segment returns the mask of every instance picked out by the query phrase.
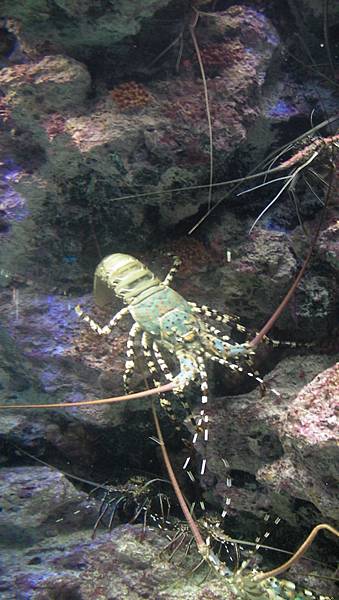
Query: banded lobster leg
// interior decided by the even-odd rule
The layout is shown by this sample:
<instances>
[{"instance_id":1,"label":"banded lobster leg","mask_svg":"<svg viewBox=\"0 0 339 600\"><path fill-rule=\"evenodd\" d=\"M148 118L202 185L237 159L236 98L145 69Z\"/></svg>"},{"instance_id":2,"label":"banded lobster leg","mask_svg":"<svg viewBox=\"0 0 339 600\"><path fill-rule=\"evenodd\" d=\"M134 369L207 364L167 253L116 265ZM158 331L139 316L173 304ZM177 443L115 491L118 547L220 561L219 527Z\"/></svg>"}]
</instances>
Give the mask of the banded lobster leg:
<instances>
[{"instance_id":1,"label":"banded lobster leg","mask_svg":"<svg viewBox=\"0 0 339 600\"><path fill-rule=\"evenodd\" d=\"M89 315L85 313L79 305L75 306L75 311L80 318L84 321L89 324L90 328L98 334L101 335L108 335L112 332L112 328L125 316L129 314L129 310L127 306L124 307L115 314L108 324L102 327L92 319Z\"/></svg>"},{"instance_id":2,"label":"banded lobster leg","mask_svg":"<svg viewBox=\"0 0 339 600\"><path fill-rule=\"evenodd\" d=\"M239 318L234 315L225 314L220 312L215 309L211 308L206 305L199 306L194 302L188 302L188 303L192 309L192 312L199 314L228 325L231 324L235 325L240 331L246 331L246 328L239 323Z\"/></svg>"},{"instance_id":3,"label":"banded lobster leg","mask_svg":"<svg viewBox=\"0 0 339 600\"><path fill-rule=\"evenodd\" d=\"M195 430L192 441L193 445L196 444L199 434L203 432L204 455L201 466L200 474L203 475L206 468L206 446L209 434L208 427L208 417L203 406L196 422L192 416L190 406L184 399L180 390L177 394L186 413L189 417ZM151 346L148 334L144 332L142 336L142 347L147 364L153 379L154 387L160 386L160 382L156 378L157 371L152 356ZM197 356L197 369L199 374L202 397L201 395L202 406L207 402L208 394L207 371L202 356ZM153 340L152 348L155 359L160 369L168 381L173 381L174 379L168 367L156 342ZM165 397L160 397L160 404L166 411L169 417L173 422L177 422L170 400ZM188 466L190 458L184 462L184 470ZM177 424L175 429L181 429Z\"/></svg>"},{"instance_id":4,"label":"banded lobster leg","mask_svg":"<svg viewBox=\"0 0 339 600\"><path fill-rule=\"evenodd\" d=\"M257 373L248 370L236 363L229 361L231 360L221 358L210 353L206 351L206 356L211 360L229 368L234 371L240 372L245 374L252 379L256 380L261 386L265 386L265 383L263 379L259 377ZM281 394L274 388L270 386L269 389L275 396L281 397Z\"/></svg>"},{"instance_id":5,"label":"banded lobster leg","mask_svg":"<svg viewBox=\"0 0 339 600\"><path fill-rule=\"evenodd\" d=\"M123 376L124 388L126 394L130 393L129 385L135 369L135 364L134 355L135 357L134 349L135 339L137 334L141 332L141 328L138 323L134 322L130 330L127 342L127 346L125 368Z\"/></svg>"},{"instance_id":6,"label":"banded lobster leg","mask_svg":"<svg viewBox=\"0 0 339 600\"><path fill-rule=\"evenodd\" d=\"M123 307L109 322L108 324L102 327L83 311L79 305L75 309L75 310L79 317L88 324L93 331L99 335L110 335L114 326L125 316L129 314L129 310L127 306ZM127 395L129 392L129 383L134 372L134 344L136 335L142 330L137 323L134 323L129 333L127 344L127 356L125 364L125 370L123 376L124 388Z\"/></svg>"},{"instance_id":7,"label":"banded lobster leg","mask_svg":"<svg viewBox=\"0 0 339 600\"><path fill-rule=\"evenodd\" d=\"M181 259L177 256L172 256L173 260L173 264L162 283L164 284L162 285L168 286L172 281L175 274L178 270L182 263Z\"/></svg>"},{"instance_id":8,"label":"banded lobster leg","mask_svg":"<svg viewBox=\"0 0 339 600\"><path fill-rule=\"evenodd\" d=\"M158 388L161 384L157 377L157 371L156 364L159 367L166 380L173 383L174 378L155 340L151 341L149 334L144 332L141 340L143 352L146 360L146 363L153 379L154 386ZM161 396L160 399L160 404L167 413L172 422L174 423L177 430L181 429L173 409L171 401L167 397ZM180 402L186 414L191 420L193 426L196 430L197 425L191 413L191 409L181 392L177 392L176 395L180 400Z\"/></svg>"},{"instance_id":9,"label":"banded lobster leg","mask_svg":"<svg viewBox=\"0 0 339 600\"><path fill-rule=\"evenodd\" d=\"M152 349L156 362L167 381L172 382L174 378L159 348L155 340L152 344ZM160 399L160 403L167 413L169 417L174 424L177 431L181 430L181 424L178 423L178 420L174 412L171 401L167 397L163 396ZM182 394L177 394L180 399L180 401L185 410L190 412L189 406L184 400ZM158 381L156 385L161 385Z\"/></svg>"},{"instance_id":10,"label":"banded lobster leg","mask_svg":"<svg viewBox=\"0 0 339 600\"><path fill-rule=\"evenodd\" d=\"M193 312L223 324L234 326L240 333L247 333L255 336L259 333L255 331L250 331L247 327L240 323L240 319L235 315L224 314L216 310L205 305L200 306L193 302L187 302L191 307ZM263 336L261 341L274 347L281 346L287 346L293 348L297 347L297 343L292 341L278 340L265 335ZM246 350L246 343L235 345L235 346L239 351L243 344ZM227 341L231 338L224 335L221 339ZM304 347L309 347L311 344L300 344ZM216 328L213 333L220 333ZM211 330L211 326L205 323L210 330Z\"/></svg>"},{"instance_id":11,"label":"banded lobster leg","mask_svg":"<svg viewBox=\"0 0 339 600\"><path fill-rule=\"evenodd\" d=\"M172 381L173 378L157 347L156 348L156 354L153 347L156 363L153 359L152 352L152 345L151 336L143 331L141 339L141 345L148 369L152 377L154 387L158 387L162 384L158 379L158 374L156 364L157 363L168 381ZM176 417L172 408L171 402L164 396L160 394L159 401L161 406L166 412L171 420L176 423L177 421Z\"/></svg>"}]
</instances>

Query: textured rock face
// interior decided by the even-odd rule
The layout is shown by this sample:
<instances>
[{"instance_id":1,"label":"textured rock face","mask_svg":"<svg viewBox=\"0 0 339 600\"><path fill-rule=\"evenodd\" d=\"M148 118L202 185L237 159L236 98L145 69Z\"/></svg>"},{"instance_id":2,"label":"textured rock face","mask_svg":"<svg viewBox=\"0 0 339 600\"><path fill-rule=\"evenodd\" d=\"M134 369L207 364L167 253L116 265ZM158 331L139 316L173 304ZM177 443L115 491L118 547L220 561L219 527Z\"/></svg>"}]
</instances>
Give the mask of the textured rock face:
<instances>
[{"instance_id":1,"label":"textured rock face","mask_svg":"<svg viewBox=\"0 0 339 600\"><path fill-rule=\"evenodd\" d=\"M88 500L86 494L76 490L72 484L60 472L44 467L19 467L15 469L1 469L0 480L0 499L1 503L0 526L0 546L6 547L25 546L57 535L66 528L70 530L83 528L86 524L90 525L93 520L97 508L94 501Z\"/></svg>"},{"instance_id":2,"label":"textured rock face","mask_svg":"<svg viewBox=\"0 0 339 600\"><path fill-rule=\"evenodd\" d=\"M23 45L32 52L46 51L50 48L78 56L87 56L96 49L109 47L129 36L135 35L140 29L144 20L153 16L154 12L167 5L170 0L145 0L141 5L133 0L125 0L123 11L119 2L115 3L109 2L98 3L91 0L82 0L70 2L55 0L51 2L40 0L19 1L14 3L5 0L3 4L3 14L17 20L18 34Z\"/></svg>"},{"instance_id":3,"label":"textured rock face","mask_svg":"<svg viewBox=\"0 0 339 600\"><path fill-rule=\"evenodd\" d=\"M134 600L145 598L160 598L164 600L235 600L240 597L240 583L230 582L229 578L214 577L209 570L208 581L204 581L208 571L203 567L197 568L201 558L196 551L185 552L183 548L178 548L173 559L166 561L166 550L167 540L160 532L149 529L144 535L141 526L119 526L110 534L102 534L94 540L90 541L90 531L69 533L54 538L33 543L30 547L23 550L11 549L4 554L0 576L0 586L2 600L12 600L15 594L15 598L31 598L35 600L51 600L55 598L70 598L78 600L119 600L123 598ZM271 581L258 588L262 598L278 597L284 600L291 597L292 583L287 587L277 581ZM303 600L309 597L300 592L297 598ZM325 600L330 597L322 595Z\"/></svg>"},{"instance_id":4,"label":"textured rock face","mask_svg":"<svg viewBox=\"0 0 339 600\"><path fill-rule=\"evenodd\" d=\"M297 8L299 15L302 15L306 19L312 16L312 18L320 20L324 15L323 7L315 0L297 0L297 2L288 2L291 6L292 10ZM330 3L327 8L328 14L332 21L338 22L339 18L339 11L338 6L334 3Z\"/></svg>"},{"instance_id":5,"label":"textured rock face","mask_svg":"<svg viewBox=\"0 0 339 600\"><path fill-rule=\"evenodd\" d=\"M336 489L338 485L338 473L336 467L338 460L338 453L337 442L339 433L338 422L336 413L339 399L339 362L317 376L312 382L303 388L289 407L286 416L286 420L282 423L280 434L284 451L284 459L258 472L258 481L266 481L278 490L288 490L293 496L305 499L313 503L324 517L338 522L339 515L336 497Z\"/></svg>"},{"instance_id":6,"label":"textured rock face","mask_svg":"<svg viewBox=\"0 0 339 600\"><path fill-rule=\"evenodd\" d=\"M59 55L43 57L39 62L17 65L0 70L0 87L5 94L14 97L13 106L28 110L47 112L69 108L83 104L88 94L91 80L86 67L73 59Z\"/></svg>"},{"instance_id":7,"label":"textured rock face","mask_svg":"<svg viewBox=\"0 0 339 600\"><path fill-rule=\"evenodd\" d=\"M22 555L14 551L7 553L4 559L5 572L0 575L0 587L3 600L12 600L14 592L19 597L31 598L35 600L49 600L53 598L73 598L77 600L96 600L119 599L138 600L144 598L161 598L165 600L173 600L178 597L182 600L233 600L234 596L223 581L219 579L200 585L201 575L188 577L187 570L196 566L199 561L198 555L186 556L179 550L177 565L159 558L166 544L166 539L157 532L149 530L145 537L140 526L125 526L117 528L111 535L105 534L93 541L90 540L90 532L79 534L69 534L57 539L57 544L46 541L33 544L31 548ZM179 556L183 563L180 565ZM13 573L8 577L7 572Z\"/></svg>"},{"instance_id":8,"label":"textured rock face","mask_svg":"<svg viewBox=\"0 0 339 600\"><path fill-rule=\"evenodd\" d=\"M291 504L288 509L288 499L292 497L309 502L317 509L325 521L338 520L336 496L337 478L334 466L338 460L336 407L338 400L338 363L315 376L318 370L327 366L331 359L319 356L295 357L282 360L268 377L269 385L279 391L279 396L272 392L258 398L258 390L247 395L214 401L210 408L211 434L208 449L208 462L212 474L217 475L218 482L214 489L219 501L226 495L232 498L230 511L246 508L259 514L264 510L282 516L293 526L304 522L309 528L313 524L314 514L303 514L303 507L297 508ZM238 489L228 490L226 486L223 458L227 459L231 470L253 475L257 486L254 491ZM305 386L306 381L312 381Z\"/></svg>"},{"instance_id":9,"label":"textured rock face","mask_svg":"<svg viewBox=\"0 0 339 600\"><path fill-rule=\"evenodd\" d=\"M81 2L2 2L10 19L5 23L22 46L5 59L0 74L0 320L0 404L46 403L108 397L122 393L127 339L132 320L122 321L109 338L97 336L78 320L73 308L78 303L103 325L122 307L115 297L106 313L95 308L89 290L94 268L105 254L124 251L138 257L162 279L170 268L169 251L184 260L172 286L187 299L238 315L249 330L242 334L224 329L239 342L249 339L268 319L289 288L304 259L317 224L315 216L326 194L330 153L322 148L318 157L293 185L293 203L283 193L273 205L274 216L265 216L249 235L254 220L279 192L292 171L278 172L276 185L252 179L227 195L229 187L216 187L210 200L207 191L211 161L205 90L189 25L196 15L186 3L161 1ZM279 351L257 350L256 365L276 392L248 390L253 380L231 370L208 364L210 437L207 447L207 468L199 490L192 490L182 468L189 451L199 477L203 446L192 452L192 421L186 420L177 397L171 402L181 431L161 412L166 442L185 494L200 509L200 493L220 515L223 509L231 517L224 527L252 540L267 512L286 519L276 545L293 550L313 524L336 518L334 461L336 457L334 409L338 383L338 367L333 367L338 303L338 179L334 184L312 263L292 301L276 325L275 337L324 344L322 355L299 355L299 349L283 360ZM229 598L223 583L199 587L187 581L186 572L197 563L184 556L177 566L158 559L157 552L168 544L167 532L149 533L144 543L138 539L140 530L127 527L90 543L90 531L75 533L78 527L91 528L96 519L95 509L61 472L41 467L18 467L17 447L90 481L127 481L131 474L147 471L149 477L165 477L147 399L115 405L0 413L1 489L4 510L0 515L4 545L26 545L22 554L11 548L4 570L25 563L14 583L20 598L47 600L151 597L186 600ZM311 110L315 121L323 119L323 105L337 113L338 103L329 68L315 81L312 69L300 74L282 43L294 54L294 35L303 12L311 25L315 62L321 53L319 40L323 41L323 22L315 2L303 0L286 5L256 1L252 6L234 5L215 15L201 14L194 30L206 76L212 134L214 181L239 178L274 147L278 152L265 163L271 169L305 147L305 138L290 147L291 139L308 129ZM131 383L133 390L144 388L147 361L139 340L135 347L137 371ZM206 221L195 238L186 234L210 203L224 202ZM192 384L186 395L194 412L200 413L200 390ZM329 44L334 44L337 8L330 2ZM13 599L12 581L0 571L0 592ZM166 355L172 375L178 374L178 362ZM208 14L210 6L203 1L197 5Z\"/></svg>"},{"instance_id":10,"label":"textured rock face","mask_svg":"<svg viewBox=\"0 0 339 600\"><path fill-rule=\"evenodd\" d=\"M178 223L195 214L206 201L206 192L197 190L184 196L172 193L171 189L196 185L207 180L210 162L210 144L204 87L192 43L187 43L182 66L176 75L152 80L152 71L139 83L130 80L120 85L118 77L111 82L107 77L99 82L93 99L87 99L90 83L90 76L85 66L72 59L58 55L47 56L35 62L13 66L2 70L0 78L6 120L18 137L16 143L23 155L27 152L35 153L40 164L33 174L21 174L19 188L26 197L31 216L27 223L18 225L14 238L27 248L16 261L16 270L27 271L29 258L38 261L41 251L37 238L43 222L45 243L51 243L58 262L62 259L58 239L62 237L65 254L73 256L79 261L100 249L103 253L133 245L145 246L145 238L160 239L161 232L173 229ZM276 30L265 16L246 7L233 7L217 18L200 17L206 26L196 31L204 60L208 87L209 108L213 133L214 175L223 177L234 152L246 139L248 130L261 114L260 107L264 83L279 41ZM257 137L257 151L262 143ZM128 14L128 6L124 4L124 11ZM7 263L7 269L11 271L13 266Z\"/></svg>"}]
</instances>

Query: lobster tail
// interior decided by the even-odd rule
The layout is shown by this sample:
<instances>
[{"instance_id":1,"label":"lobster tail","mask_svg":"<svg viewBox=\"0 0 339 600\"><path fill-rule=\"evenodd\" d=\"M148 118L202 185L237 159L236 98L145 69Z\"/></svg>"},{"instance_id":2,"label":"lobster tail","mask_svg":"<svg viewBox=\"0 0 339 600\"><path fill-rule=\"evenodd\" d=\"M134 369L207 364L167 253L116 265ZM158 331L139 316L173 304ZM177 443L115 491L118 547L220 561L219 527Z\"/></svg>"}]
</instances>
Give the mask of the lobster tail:
<instances>
[{"instance_id":1,"label":"lobster tail","mask_svg":"<svg viewBox=\"0 0 339 600\"><path fill-rule=\"evenodd\" d=\"M95 272L94 281L94 295L95 301L98 306L102 307L111 302L113 292L128 304L132 303L137 298L141 298L140 293L144 297L144 293L151 288L158 287L161 283L150 270L145 267L140 261L129 255L117 253L105 257L99 264Z\"/></svg>"}]
</instances>

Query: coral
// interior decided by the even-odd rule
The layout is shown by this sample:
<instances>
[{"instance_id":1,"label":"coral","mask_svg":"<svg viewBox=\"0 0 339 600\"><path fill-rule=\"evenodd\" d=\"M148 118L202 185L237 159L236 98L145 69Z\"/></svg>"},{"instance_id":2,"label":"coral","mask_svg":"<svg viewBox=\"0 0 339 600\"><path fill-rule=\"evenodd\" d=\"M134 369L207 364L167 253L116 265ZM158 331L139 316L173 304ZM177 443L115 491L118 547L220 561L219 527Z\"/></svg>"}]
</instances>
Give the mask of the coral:
<instances>
[{"instance_id":1,"label":"coral","mask_svg":"<svg viewBox=\"0 0 339 600\"><path fill-rule=\"evenodd\" d=\"M58 113L53 113L42 123L45 129L49 139L52 140L58 135L65 133L65 126L66 120L64 116Z\"/></svg>"},{"instance_id":2,"label":"coral","mask_svg":"<svg viewBox=\"0 0 339 600\"><path fill-rule=\"evenodd\" d=\"M203 266L220 264L222 260L221 256L217 256L216 253L207 248L200 240L182 237L173 242L170 247L172 252L182 258L182 263L178 275L179 279L182 275L184 277L191 276L193 272L201 272Z\"/></svg>"},{"instance_id":3,"label":"coral","mask_svg":"<svg viewBox=\"0 0 339 600\"><path fill-rule=\"evenodd\" d=\"M111 91L111 95L114 101L121 110L131 109L135 108L139 108L149 103L152 97L150 93L146 89L143 85L139 84L134 81L123 83L117 86Z\"/></svg>"},{"instance_id":4,"label":"coral","mask_svg":"<svg viewBox=\"0 0 339 600\"><path fill-rule=\"evenodd\" d=\"M223 43L210 44L200 49L201 58L204 66L207 70L208 74L211 75L211 70L213 73L213 67L217 67L217 70L224 69L241 60L244 56L244 47L237 41L227 41Z\"/></svg>"}]
</instances>

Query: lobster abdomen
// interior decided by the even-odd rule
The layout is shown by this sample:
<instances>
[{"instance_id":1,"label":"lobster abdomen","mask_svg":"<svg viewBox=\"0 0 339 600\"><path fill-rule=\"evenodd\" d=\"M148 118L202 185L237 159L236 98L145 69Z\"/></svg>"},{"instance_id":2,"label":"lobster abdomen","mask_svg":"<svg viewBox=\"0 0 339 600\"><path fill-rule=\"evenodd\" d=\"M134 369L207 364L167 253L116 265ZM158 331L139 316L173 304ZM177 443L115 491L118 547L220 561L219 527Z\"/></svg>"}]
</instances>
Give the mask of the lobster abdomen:
<instances>
[{"instance_id":1,"label":"lobster abdomen","mask_svg":"<svg viewBox=\"0 0 339 600\"><path fill-rule=\"evenodd\" d=\"M112 300L112 292L123 299L127 305L132 316L142 329L160 338L176 329L184 336L187 332L187 327L185 323L185 316L189 321L193 318L198 321L192 314L191 306L179 293L165 285L145 266L140 261L129 255L121 254L113 254L104 258L99 264L95 272L94 285L95 301L99 306L103 306Z\"/></svg>"}]
</instances>

